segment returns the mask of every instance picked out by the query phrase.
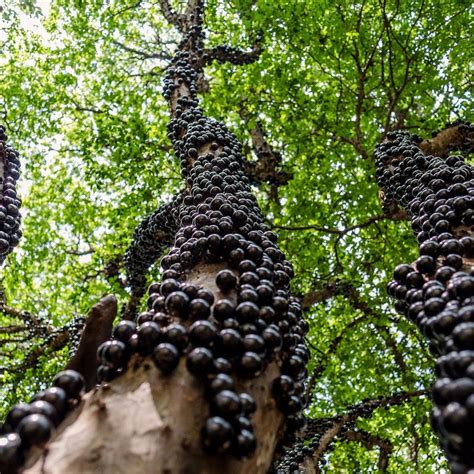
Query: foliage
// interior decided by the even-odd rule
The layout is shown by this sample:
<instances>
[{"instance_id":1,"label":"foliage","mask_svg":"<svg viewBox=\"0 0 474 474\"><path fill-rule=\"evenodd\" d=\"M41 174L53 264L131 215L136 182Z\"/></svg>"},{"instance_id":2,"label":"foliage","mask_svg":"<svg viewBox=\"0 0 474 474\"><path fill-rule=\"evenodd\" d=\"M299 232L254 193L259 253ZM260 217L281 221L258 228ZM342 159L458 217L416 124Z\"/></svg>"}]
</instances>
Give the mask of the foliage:
<instances>
[{"instance_id":1,"label":"foliage","mask_svg":"<svg viewBox=\"0 0 474 474\"><path fill-rule=\"evenodd\" d=\"M378 141L392 128L411 128L424 137L457 117L468 119L468 2L423 0L408 2L322 0L315 1L209 0L206 11L209 44L225 43L245 48L253 44L259 31L263 32L263 53L257 62L243 67L216 63L205 69L209 90L201 97L207 114L226 122L244 143L251 158L250 131L259 120L270 144L282 154L285 169L294 175L288 185L275 189L264 183L255 188L268 223L279 233L281 246L295 266L294 292L302 295L347 282L353 291L335 291L307 311L313 355L309 372L323 362L324 367L315 384L308 414L316 418L334 415L363 399L430 387L433 361L418 331L393 311L384 288L396 263L415 259L416 245L406 222L382 217L371 152ZM4 267L2 283L7 305L43 317L50 336L74 317L82 314L105 293L115 293L123 304L128 300L120 260L139 221L178 189L182 182L166 135L167 109L160 90L163 67L175 48L175 32L166 23L155 1L73 1L33 2L11 1L2 12L0 39L2 46L0 96L2 121L24 160L21 187L24 238ZM394 447L389 463L388 472L443 472L445 464L429 425L430 400L422 397L408 404L375 412L371 418L357 422L357 427L390 441ZM68 347L41 355L34 367L23 367L32 350L46 347L44 333L25 339L0 335L0 366L2 410L47 384L51 377L68 359ZM377 472L378 447L368 449L358 442L338 442L326 456L328 472ZM0 328L22 322L6 311L0 315ZM119 262L119 273L111 271L110 262ZM335 348L330 343L341 334Z\"/></svg>"}]
</instances>

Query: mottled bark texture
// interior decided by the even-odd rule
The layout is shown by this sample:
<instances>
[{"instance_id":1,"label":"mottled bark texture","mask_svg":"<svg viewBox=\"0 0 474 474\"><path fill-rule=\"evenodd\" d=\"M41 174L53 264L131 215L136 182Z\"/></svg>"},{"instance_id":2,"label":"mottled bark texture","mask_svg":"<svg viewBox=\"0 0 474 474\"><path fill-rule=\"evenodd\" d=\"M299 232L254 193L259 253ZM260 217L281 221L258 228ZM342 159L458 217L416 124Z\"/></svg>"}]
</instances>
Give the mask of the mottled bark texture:
<instances>
[{"instance_id":1,"label":"mottled bark texture","mask_svg":"<svg viewBox=\"0 0 474 474\"><path fill-rule=\"evenodd\" d=\"M270 392L271 381L279 374L275 367L269 367L263 376L243 384L240 388L254 395L257 405L257 411L252 420L259 446L255 455L248 460L240 461L230 456L203 453L199 434L203 424L209 413L203 384L188 372L183 360L175 373L170 377L163 377L151 362L138 359L131 362L126 373L110 384L96 389L86 395L82 403L59 428L57 436L49 443L48 447L32 465L22 472L33 474L90 474L94 473L113 474L200 473L204 474L239 473L267 473L278 438L281 434L278 429L282 422L282 415L276 407Z\"/></svg>"}]
</instances>

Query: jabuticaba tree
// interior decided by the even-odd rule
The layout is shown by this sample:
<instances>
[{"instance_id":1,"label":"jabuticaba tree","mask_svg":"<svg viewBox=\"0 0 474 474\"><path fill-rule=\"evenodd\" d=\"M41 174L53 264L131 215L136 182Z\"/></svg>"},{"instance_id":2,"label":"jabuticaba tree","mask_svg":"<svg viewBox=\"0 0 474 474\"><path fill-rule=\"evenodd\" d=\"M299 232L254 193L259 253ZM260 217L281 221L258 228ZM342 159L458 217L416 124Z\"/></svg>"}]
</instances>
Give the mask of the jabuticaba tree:
<instances>
[{"instance_id":1,"label":"jabuticaba tree","mask_svg":"<svg viewBox=\"0 0 474 474\"><path fill-rule=\"evenodd\" d=\"M402 131L388 133L387 139L377 147L375 154L378 180L386 204L395 203L407 210L419 244L419 257L414 263L398 265L394 272L394 279L388 286L389 295L397 299L396 309L417 325L422 333L429 341L431 351L436 358L436 380L432 392L434 407L432 423L450 462L453 473L462 474L474 469L474 230L474 171L462 156L448 153L450 147L472 151L473 127L463 123L450 126L433 140L424 142L418 137Z\"/></svg>"},{"instance_id":2,"label":"jabuticaba tree","mask_svg":"<svg viewBox=\"0 0 474 474\"><path fill-rule=\"evenodd\" d=\"M7 137L5 131L5 127L0 126L0 187L1 191L0 198L0 265L4 262L6 257L18 243L21 237L20 223L21 221L20 210L21 202L17 195L16 187L16 183L20 175L19 171L20 167L19 153L10 146L7 142Z\"/></svg>"},{"instance_id":3,"label":"jabuticaba tree","mask_svg":"<svg viewBox=\"0 0 474 474\"><path fill-rule=\"evenodd\" d=\"M227 124L248 151L249 133L260 122L268 143L282 152L284 168L293 176L274 198L264 199L273 182L266 179L256 194L267 223L279 231L279 245L296 268L291 287L302 299L311 329L306 338L312 349L306 415L312 418L298 434L296 443L279 453L273 465L277 472L314 471L375 472L445 472L447 464L428 421L432 360L415 325L389 310L385 293L386 275L401 261L414 262L416 249L406 221L391 220L404 212L381 214L369 150L391 129L406 128L424 135L456 116L467 117L468 3L427 0L408 2L282 2L209 0L206 4L206 44L248 44L253 32L264 29L263 52L253 65L211 64L206 70L207 82L199 73L201 110ZM113 1L107 2L43 2L43 18L37 9L31 23L45 25L40 38L26 27L13 28L1 28L11 41L1 43L9 61L0 62L2 115L20 148L28 150L24 178L25 218L21 252L13 252L3 273L6 302L0 313L0 417L4 420L9 407L48 387L55 373L64 367L71 345L60 327L75 315L83 315L102 293L115 293L122 309L129 298L121 285L125 273L121 263L115 267L115 280L108 279L108 261L124 262L123 256L137 223L180 189L183 183L166 139L167 105L161 96L164 61L176 51L176 30L166 26L157 1ZM156 461L147 452L156 424L168 431L168 417L157 421L157 404L180 407L172 426L188 427L194 409L209 410L200 382L188 372L182 359L176 370L183 384L179 392L168 387L175 375L163 379L150 358L148 372L140 373L140 357L135 355L122 375L96 393L95 418L83 420L93 413L90 406L73 410L59 430L67 438L66 449L53 451L59 463L62 452L80 459L101 456L116 457L115 473L119 457L141 450L134 466L143 472ZM86 388L95 384L96 367L86 373L84 365L96 364L96 349L105 333L109 340L115 300L108 298L106 318L104 306L85 326L79 348L67 367L81 368ZM126 319L145 308L143 276L154 257L134 240L129 253L142 249L142 268L136 269L135 301L124 308ZM175 240L143 222L155 240L149 249L156 255ZM258 164L247 172L257 172L265 159L270 170L280 162L254 143ZM257 456L267 438L258 431L262 404L255 396L258 408L251 420L257 436ZM207 419L204 413L188 431L198 435ZM185 2L171 1L181 12L170 20L182 22ZM101 431L100 447L83 433ZM13 440L7 440L13 463L19 464ZM190 462L201 447L196 435ZM173 454L174 437L162 450ZM134 416L140 402L147 417ZM21 2L6 2L3 13ZM134 435L126 436L130 426L136 427ZM114 412L123 415L113 423ZM22 333L8 332L17 326ZM157 266L150 272L156 280Z\"/></svg>"},{"instance_id":4,"label":"jabuticaba tree","mask_svg":"<svg viewBox=\"0 0 474 474\"><path fill-rule=\"evenodd\" d=\"M204 49L202 25L203 2L189 0L186 17L176 17L165 3L164 13L182 33L183 39L164 79L164 93L171 117L168 132L181 167L186 186L172 202L145 220L137 229L126 259L130 287L139 296L147 269L160 254L173 233L171 249L161 261L162 282L150 284L146 310L133 319L133 308L113 330L113 338L100 346L97 353L100 364L97 370L100 386L82 398L82 402L58 428L46 451L33 449L23 472L152 472L183 472L209 473L238 472L264 473L268 471L278 445L292 442L295 431L303 426L302 410L305 405L305 366L310 356L303 339L308 329L298 300L290 295L289 284L294 271L277 244L277 237L265 224L249 185L240 143L224 125L204 115L198 106L196 83L204 65L214 60L245 64L258 58L258 47L249 53L226 47ZM78 373L86 369L78 364L74 370L60 373L53 384L66 392L52 388L38 400L13 407L7 418L8 425L17 431L4 437L3 464L19 464L30 447L42 448L70 404L76 404L85 381Z\"/></svg>"}]
</instances>

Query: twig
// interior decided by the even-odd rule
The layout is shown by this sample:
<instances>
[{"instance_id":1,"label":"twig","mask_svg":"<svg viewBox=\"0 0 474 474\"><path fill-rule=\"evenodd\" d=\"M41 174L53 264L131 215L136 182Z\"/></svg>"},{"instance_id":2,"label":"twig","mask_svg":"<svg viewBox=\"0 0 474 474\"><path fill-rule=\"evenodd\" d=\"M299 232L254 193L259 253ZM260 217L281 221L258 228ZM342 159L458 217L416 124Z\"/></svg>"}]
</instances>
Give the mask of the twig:
<instances>
[{"instance_id":1,"label":"twig","mask_svg":"<svg viewBox=\"0 0 474 474\"><path fill-rule=\"evenodd\" d=\"M162 52L156 53L149 53L145 51L134 48L126 45L117 40L111 39L112 43L118 46L122 49L137 56L141 57L145 59L152 59L168 60L172 57L166 53Z\"/></svg>"}]
</instances>

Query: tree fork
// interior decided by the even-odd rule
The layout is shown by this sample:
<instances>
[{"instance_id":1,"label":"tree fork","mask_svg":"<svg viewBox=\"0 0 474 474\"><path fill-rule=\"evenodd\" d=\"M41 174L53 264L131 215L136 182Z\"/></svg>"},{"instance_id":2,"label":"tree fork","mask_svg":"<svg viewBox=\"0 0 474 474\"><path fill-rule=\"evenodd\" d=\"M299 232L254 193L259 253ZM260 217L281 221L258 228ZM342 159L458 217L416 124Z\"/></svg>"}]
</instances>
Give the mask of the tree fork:
<instances>
[{"instance_id":1,"label":"tree fork","mask_svg":"<svg viewBox=\"0 0 474 474\"><path fill-rule=\"evenodd\" d=\"M412 264L399 265L394 271L394 280L388 286L388 293L397 299L396 309L417 325L430 343L430 349L437 358L436 371L437 380L433 388L434 413L431 419L455 474L465 473L474 467L474 350L474 175L473 168L467 164L461 156L447 156L452 148L472 149L472 127L465 124L455 124L428 141L422 141L406 132L390 132L386 141L378 146L375 152L378 181L386 199L393 201L407 210L419 243L420 257ZM422 150L436 152L437 156L425 154Z\"/></svg>"},{"instance_id":2,"label":"tree fork","mask_svg":"<svg viewBox=\"0 0 474 474\"><path fill-rule=\"evenodd\" d=\"M265 225L245 174L245 163L239 142L221 123L206 117L196 105L197 80L209 58L204 57L202 24L203 1L189 0L184 16L174 14L167 2L163 2L166 17L172 20L183 33L183 39L165 77L164 95L168 102L171 119L168 132L186 180L181 202L172 208L179 224L170 253L161 261L164 281L149 286L148 310L140 314L136 321L122 320L113 330L114 339L100 345L98 375L103 384L84 396L81 403L59 427L57 433L44 449L32 449L24 473L60 473L111 472L144 473L152 472L201 473L267 473L278 443L290 443L294 438L293 432L303 425L305 365L310 355L303 341L308 328L302 317L301 306L288 290L293 268L276 245L277 236ZM246 54L231 48L221 48L217 59L240 64L256 59L257 54ZM136 241L149 231L148 225L134 235ZM144 258L144 271L152 260ZM130 255L141 246L132 244ZM155 245L161 248L163 240L158 238Z\"/></svg>"},{"instance_id":3,"label":"tree fork","mask_svg":"<svg viewBox=\"0 0 474 474\"><path fill-rule=\"evenodd\" d=\"M403 392L384 397L365 401L359 404L346 407L341 414L331 418L308 419L305 428L301 430L294 445L284 453L281 459L275 461L272 472L278 473L285 472L293 472L298 471L310 474L321 472L320 463L324 455L338 439L345 436L349 429L354 429L356 421L371 416L376 409L398 406L408 402L417 397L426 396L427 390Z\"/></svg>"}]
</instances>

